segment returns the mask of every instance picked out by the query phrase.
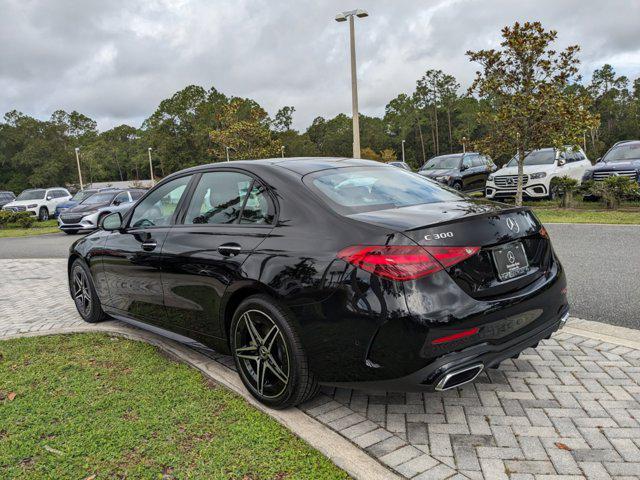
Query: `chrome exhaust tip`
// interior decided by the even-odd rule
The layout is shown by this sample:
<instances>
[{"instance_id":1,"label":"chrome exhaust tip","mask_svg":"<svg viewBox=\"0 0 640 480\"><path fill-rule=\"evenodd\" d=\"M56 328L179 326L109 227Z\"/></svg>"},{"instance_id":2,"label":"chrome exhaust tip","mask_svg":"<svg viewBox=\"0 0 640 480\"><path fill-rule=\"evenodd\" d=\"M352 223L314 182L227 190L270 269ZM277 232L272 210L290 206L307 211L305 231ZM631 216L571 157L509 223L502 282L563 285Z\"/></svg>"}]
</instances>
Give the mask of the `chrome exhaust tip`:
<instances>
[{"instance_id":1,"label":"chrome exhaust tip","mask_svg":"<svg viewBox=\"0 0 640 480\"><path fill-rule=\"evenodd\" d=\"M564 327L567 322L569 318L569 313L568 311L560 318L558 329L560 329Z\"/></svg>"},{"instance_id":2,"label":"chrome exhaust tip","mask_svg":"<svg viewBox=\"0 0 640 480\"><path fill-rule=\"evenodd\" d=\"M461 386L462 385L471 382L477 378L479 374L483 371L484 367L483 363L479 363L462 369L452 371L444 375L440 380L435 387L435 391L444 391Z\"/></svg>"}]
</instances>

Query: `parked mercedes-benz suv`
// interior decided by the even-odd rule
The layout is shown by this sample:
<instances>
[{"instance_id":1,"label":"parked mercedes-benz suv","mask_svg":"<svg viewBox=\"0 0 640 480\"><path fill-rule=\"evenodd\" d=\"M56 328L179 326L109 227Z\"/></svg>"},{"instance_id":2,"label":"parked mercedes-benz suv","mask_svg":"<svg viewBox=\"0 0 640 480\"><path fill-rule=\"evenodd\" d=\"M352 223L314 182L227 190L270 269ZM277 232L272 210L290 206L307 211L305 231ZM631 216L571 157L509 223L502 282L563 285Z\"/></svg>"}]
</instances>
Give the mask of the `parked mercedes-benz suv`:
<instances>
[{"instance_id":1,"label":"parked mercedes-benz suv","mask_svg":"<svg viewBox=\"0 0 640 480\"><path fill-rule=\"evenodd\" d=\"M418 172L419 174L460 191L483 191L486 181L491 172L495 171L497 168L490 158L479 153L473 152L461 153L437 156L429 160Z\"/></svg>"},{"instance_id":2,"label":"parked mercedes-benz suv","mask_svg":"<svg viewBox=\"0 0 640 480\"><path fill-rule=\"evenodd\" d=\"M629 140L618 142L613 145L601 159L599 159L595 166L587 170L583 176L583 181L590 180L601 181L611 176L622 176L640 182L640 140Z\"/></svg>"}]
</instances>

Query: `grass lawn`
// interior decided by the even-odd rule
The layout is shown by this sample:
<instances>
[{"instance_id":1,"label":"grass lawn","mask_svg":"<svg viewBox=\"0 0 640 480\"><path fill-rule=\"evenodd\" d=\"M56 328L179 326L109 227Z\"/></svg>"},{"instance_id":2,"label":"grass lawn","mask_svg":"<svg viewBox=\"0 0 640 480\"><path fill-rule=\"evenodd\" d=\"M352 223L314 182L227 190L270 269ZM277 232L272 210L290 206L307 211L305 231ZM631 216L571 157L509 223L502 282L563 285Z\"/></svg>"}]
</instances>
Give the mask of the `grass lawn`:
<instances>
[{"instance_id":1,"label":"grass lawn","mask_svg":"<svg viewBox=\"0 0 640 480\"><path fill-rule=\"evenodd\" d=\"M57 220L48 220L43 222L36 221L31 228L20 228L14 227L4 228L0 228L0 238L7 237L18 237L36 235L59 232Z\"/></svg>"},{"instance_id":2,"label":"grass lawn","mask_svg":"<svg viewBox=\"0 0 640 480\"><path fill-rule=\"evenodd\" d=\"M618 210L614 211L608 210L561 209L559 208L532 208L542 223L591 223L614 224L640 224L640 211L630 211Z\"/></svg>"},{"instance_id":3,"label":"grass lawn","mask_svg":"<svg viewBox=\"0 0 640 480\"><path fill-rule=\"evenodd\" d=\"M175 479L179 478L244 479L332 479L349 477L325 457L266 415L253 408L240 397L204 379L198 371L168 359L151 346L103 334L78 334L73 335L14 339L0 342L0 470L2 478L23 479L92 479L114 478Z\"/></svg>"}]
</instances>

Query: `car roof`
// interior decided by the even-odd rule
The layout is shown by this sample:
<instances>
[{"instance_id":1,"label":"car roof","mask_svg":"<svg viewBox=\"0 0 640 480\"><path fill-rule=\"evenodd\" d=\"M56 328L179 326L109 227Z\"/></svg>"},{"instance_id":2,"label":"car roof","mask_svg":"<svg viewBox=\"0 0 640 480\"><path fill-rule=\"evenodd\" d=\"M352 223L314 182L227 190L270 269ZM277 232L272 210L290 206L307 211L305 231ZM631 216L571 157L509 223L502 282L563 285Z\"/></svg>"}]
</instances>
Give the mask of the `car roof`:
<instances>
[{"instance_id":1,"label":"car roof","mask_svg":"<svg viewBox=\"0 0 640 480\"><path fill-rule=\"evenodd\" d=\"M277 158L250 160L240 160L228 162L221 162L202 165L182 170L171 175L171 177L188 173L195 173L213 168L221 168L232 167L245 168L255 166L281 168L297 174L303 176L309 173L332 168L356 166L385 166L386 164L370 160L348 158L342 157L295 157L291 158Z\"/></svg>"}]
</instances>

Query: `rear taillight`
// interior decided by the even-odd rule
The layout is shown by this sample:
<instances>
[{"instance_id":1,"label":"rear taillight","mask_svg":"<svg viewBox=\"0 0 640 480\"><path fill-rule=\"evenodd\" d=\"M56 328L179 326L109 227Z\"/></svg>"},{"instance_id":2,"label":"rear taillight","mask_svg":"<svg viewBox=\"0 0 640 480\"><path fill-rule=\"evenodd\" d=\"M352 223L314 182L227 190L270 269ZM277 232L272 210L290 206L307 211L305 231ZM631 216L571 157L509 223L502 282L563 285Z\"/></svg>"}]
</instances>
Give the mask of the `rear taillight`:
<instances>
[{"instance_id":1,"label":"rear taillight","mask_svg":"<svg viewBox=\"0 0 640 480\"><path fill-rule=\"evenodd\" d=\"M338 257L364 270L385 278L398 281L403 281L415 279L429 275L456 264L474 255L479 251L479 247L431 247L409 246L353 246L343 249L338 253Z\"/></svg>"}]
</instances>

